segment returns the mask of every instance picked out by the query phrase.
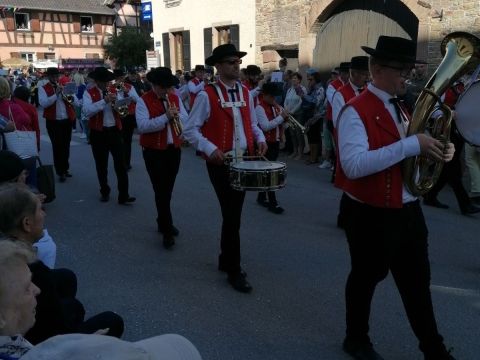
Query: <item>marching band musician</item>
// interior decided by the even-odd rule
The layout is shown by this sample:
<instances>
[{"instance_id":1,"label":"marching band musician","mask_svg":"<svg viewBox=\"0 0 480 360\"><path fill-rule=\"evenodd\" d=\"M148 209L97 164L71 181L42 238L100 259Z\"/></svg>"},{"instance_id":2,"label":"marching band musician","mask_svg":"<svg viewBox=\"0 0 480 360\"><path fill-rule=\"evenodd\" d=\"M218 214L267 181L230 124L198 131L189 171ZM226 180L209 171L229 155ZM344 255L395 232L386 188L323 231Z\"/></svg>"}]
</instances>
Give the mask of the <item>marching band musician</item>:
<instances>
[{"instance_id":1,"label":"marching band musician","mask_svg":"<svg viewBox=\"0 0 480 360\"><path fill-rule=\"evenodd\" d=\"M372 79L366 90L346 104L337 120L339 171L343 177L341 187L344 192L344 205L345 230L351 256L351 269L346 286L346 336L342 348L355 359L368 360L380 360L384 358L374 350L368 334L371 303L376 286L391 272L403 302L411 326L419 341L419 346L426 360L454 360L453 356L447 351L437 328L430 291L430 268L428 256L428 231L419 201L405 186L400 162L405 158L422 154L438 161L451 161L455 149L451 143L447 145L423 133L406 136L410 116L398 105L398 96L406 91L406 80L415 63L417 44L413 41L398 37L380 36L375 49L364 46L361 48L370 55L369 66Z\"/></svg>"},{"instance_id":2,"label":"marching band musician","mask_svg":"<svg viewBox=\"0 0 480 360\"><path fill-rule=\"evenodd\" d=\"M262 73L260 67L253 65L248 65L245 70L246 79L242 82L249 90L254 100L255 108L258 104L259 96L261 90L261 86L260 82Z\"/></svg>"},{"instance_id":3,"label":"marching band musician","mask_svg":"<svg viewBox=\"0 0 480 360\"><path fill-rule=\"evenodd\" d=\"M276 161L278 157L279 153L280 140L283 134L283 123L288 117L288 113L275 102L275 97L281 96L282 90L273 82L263 84L259 98L259 103L255 108L255 110L259 126L263 130L268 147L265 157L271 161ZM257 198L259 204L268 208L268 210L276 214L280 214L284 212L283 208L279 206L276 198L276 194L273 190L266 192L259 192Z\"/></svg>"},{"instance_id":4,"label":"marching band musician","mask_svg":"<svg viewBox=\"0 0 480 360\"><path fill-rule=\"evenodd\" d=\"M173 223L170 205L173 188L180 164L182 139L180 129L172 123L176 119L182 123L186 122L188 115L178 96L172 91L176 80L170 69L165 67L156 67L147 74L147 78L152 85L152 90L146 93L138 100L136 108L136 118L144 160L155 194L155 200L157 211L157 219L158 231L163 234L163 246L169 250L175 243L175 237L180 233Z\"/></svg>"},{"instance_id":5,"label":"marching band musician","mask_svg":"<svg viewBox=\"0 0 480 360\"><path fill-rule=\"evenodd\" d=\"M196 97L200 91L204 90L205 86L206 85L208 81L206 75L205 66L203 65L196 65L195 68L195 74L194 78L189 81L187 86L189 91L190 97L190 108L191 110Z\"/></svg>"},{"instance_id":6,"label":"marching band musician","mask_svg":"<svg viewBox=\"0 0 480 360\"><path fill-rule=\"evenodd\" d=\"M124 146L125 161L127 170L131 170L131 147L134 129L136 125L135 114L135 105L139 98L139 96L134 86L124 81L126 76L125 72L119 69L115 69L113 73L115 77L115 82L109 86L109 92L116 95L116 99L119 100L129 98L130 102L128 106L128 114L125 116L121 116L122 128L122 135Z\"/></svg>"},{"instance_id":7,"label":"marching band musician","mask_svg":"<svg viewBox=\"0 0 480 360\"><path fill-rule=\"evenodd\" d=\"M70 103L64 100L62 95L63 87L58 84L58 80L60 74L58 69L54 67L49 67L46 72L48 80L44 85L38 87L39 104L44 108L44 117L46 120L46 127L52 145L54 164L56 173L59 177L60 182L64 182L66 178L72 176L69 170L69 161L72 126L75 121L76 117L74 105L78 100L73 95L74 103Z\"/></svg>"},{"instance_id":8,"label":"marching band musician","mask_svg":"<svg viewBox=\"0 0 480 360\"><path fill-rule=\"evenodd\" d=\"M100 201L105 202L109 201L110 194L111 190L108 184L108 157L110 152L114 162L114 167L117 178L118 192L118 204L125 205L134 202L137 198L129 196L129 183L127 170L124 159L124 152L121 133L122 126L120 117L113 107L117 94L109 93L107 89L107 84L115 78L114 74L110 71L103 67L98 67L89 73L88 77L93 80L94 85L88 88L85 92L83 98L83 110L85 114L89 119L90 141L100 187Z\"/></svg>"},{"instance_id":9,"label":"marching band musician","mask_svg":"<svg viewBox=\"0 0 480 360\"><path fill-rule=\"evenodd\" d=\"M211 56L206 59L206 64L216 67L219 80L214 84L208 86L197 95L184 132L185 138L200 152L204 155L209 176L220 204L223 219L221 235L221 252L219 258L218 270L228 273L228 281L235 290L247 293L253 289L246 279L246 274L242 269L240 263L240 224L245 192L234 190L230 185L230 168L225 162L227 152L233 152L233 156L240 157L246 152L250 155L255 155L254 141L256 141L259 154L264 155L267 149L264 135L257 125L253 100L247 88L241 85L239 81L241 59L247 53L238 51L233 44L224 44L215 48Z\"/></svg>"}]
</instances>

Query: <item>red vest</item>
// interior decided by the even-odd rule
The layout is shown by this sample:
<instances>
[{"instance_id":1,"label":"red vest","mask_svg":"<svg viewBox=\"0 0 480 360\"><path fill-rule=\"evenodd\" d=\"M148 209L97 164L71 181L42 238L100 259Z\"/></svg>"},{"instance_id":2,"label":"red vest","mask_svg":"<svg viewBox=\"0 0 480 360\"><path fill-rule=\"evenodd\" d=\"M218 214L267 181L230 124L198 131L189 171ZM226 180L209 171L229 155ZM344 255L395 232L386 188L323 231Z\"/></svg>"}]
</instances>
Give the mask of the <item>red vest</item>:
<instances>
[{"instance_id":1,"label":"red vest","mask_svg":"<svg viewBox=\"0 0 480 360\"><path fill-rule=\"evenodd\" d=\"M142 134L140 136L140 145L145 148L164 150L168 147L167 140L168 131L166 125L165 128L159 131ZM153 91L149 91L142 96L148 110L150 120L159 116L165 114L166 110L163 103ZM169 102L175 105L178 109L180 108L178 95L169 93L168 96ZM172 133L173 144L176 148L180 148L182 141L175 133L172 128L171 135Z\"/></svg>"},{"instance_id":2,"label":"red vest","mask_svg":"<svg viewBox=\"0 0 480 360\"><path fill-rule=\"evenodd\" d=\"M341 87L345 85L340 78L335 79L337 80L332 81L329 85L333 86L335 90L337 90L341 88ZM327 101L327 105L326 116L327 121L332 121L332 107L329 101Z\"/></svg>"},{"instance_id":3,"label":"red vest","mask_svg":"<svg viewBox=\"0 0 480 360\"><path fill-rule=\"evenodd\" d=\"M252 83L248 80L244 80L246 81L242 81L242 84L250 91L251 91L256 88L251 84ZM259 95L258 95L254 97L253 98L255 108L258 104L259 106Z\"/></svg>"},{"instance_id":4,"label":"red vest","mask_svg":"<svg viewBox=\"0 0 480 360\"><path fill-rule=\"evenodd\" d=\"M336 174L336 178L341 189L363 202L372 206L384 208L399 208L403 207L402 198L403 181L400 162L380 172L357 179L350 179L346 177L341 166L341 161L339 161ZM393 119L381 100L368 90L362 93L348 102L358 113L365 127L368 138L369 150L375 150L393 143L401 139Z\"/></svg>"},{"instance_id":5,"label":"red vest","mask_svg":"<svg viewBox=\"0 0 480 360\"><path fill-rule=\"evenodd\" d=\"M103 131L103 110L89 118L89 128L98 131ZM92 100L92 103L94 103L102 100L102 96L98 87L95 86L87 90ZM115 120L115 125L120 131L122 128L122 126L120 118L116 112L117 111L113 111L114 116ZM109 103L107 106L111 106Z\"/></svg>"},{"instance_id":6,"label":"red vest","mask_svg":"<svg viewBox=\"0 0 480 360\"><path fill-rule=\"evenodd\" d=\"M210 141L221 151L225 153L233 149L234 145L233 140L234 127L233 112L232 108L222 108L220 102L216 89L212 85L204 88L208 96L211 109L209 117L201 129L202 134ZM246 106L240 108L241 115L247 143L247 148L249 155L254 155L254 146L252 126L250 115L249 92L246 87L242 86L240 90L243 92L243 97L246 102ZM225 100L229 99L226 88L219 81L218 84L223 94Z\"/></svg>"},{"instance_id":7,"label":"red vest","mask_svg":"<svg viewBox=\"0 0 480 360\"><path fill-rule=\"evenodd\" d=\"M459 97L464 90L464 86L462 83L458 83L454 85L447 89L445 96L444 103L452 109L454 109Z\"/></svg>"},{"instance_id":8,"label":"red vest","mask_svg":"<svg viewBox=\"0 0 480 360\"><path fill-rule=\"evenodd\" d=\"M339 88L337 91L340 92L343 97L345 105L348 101L349 101L356 96L357 96L350 82L347 83L347 84Z\"/></svg>"},{"instance_id":9,"label":"red vest","mask_svg":"<svg viewBox=\"0 0 480 360\"><path fill-rule=\"evenodd\" d=\"M272 121L276 116L273 110L273 106L266 103L262 100L261 99L259 105L264 109L267 117L269 121ZM272 143L274 143L278 141L276 137L276 128L275 128L268 131L263 131L267 142ZM281 137L283 133L283 126L279 125L279 136ZM277 116L279 115L277 111Z\"/></svg>"},{"instance_id":10,"label":"red vest","mask_svg":"<svg viewBox=\"0 0 480 360\"><path fill-rule=\"evenodd\" d=\"M135 115L135 111L136 103L133 101L131 101L128 108L129 112L129 115ZM124 96L124 97L128 97L129 96L128 94L130 90L133 86L132 85L127 83L123 83L123 85L126 90ZM111 93L116 95L117 93L117 91L116 86L113 85L109 85L108 90Z\"/></svg>"},{"instance_id":11,"label":"red vest","mask_svg":"<svg viewBox=\"0 0 480 360\"><path fill-rule=\"evenodd\" d=\"M56 105L58 100L57 100L50 106L44 109L44 118L47 120L51 121L55 121L56 119ZM74 122L76 118L75 110L72 104L69 103L64 101L66 108L68 119L72 122ZM47 82L43 87L48 97L50 97L54 95L55 94L55 90L53 86L50 82Z\"/></svg>"},{"instance_id":12,"label":"red vest","mask_svg":"<svg viewBox=\"0 0 480 360\"><path fill-rule=\"evenodd\" d=\"M190 110L193 106L193 104L195 99L197 95L196 93L190 92ZM191 80L196 86L200 84L201 81L196 77Z\"/></svg>"}]
</instances>

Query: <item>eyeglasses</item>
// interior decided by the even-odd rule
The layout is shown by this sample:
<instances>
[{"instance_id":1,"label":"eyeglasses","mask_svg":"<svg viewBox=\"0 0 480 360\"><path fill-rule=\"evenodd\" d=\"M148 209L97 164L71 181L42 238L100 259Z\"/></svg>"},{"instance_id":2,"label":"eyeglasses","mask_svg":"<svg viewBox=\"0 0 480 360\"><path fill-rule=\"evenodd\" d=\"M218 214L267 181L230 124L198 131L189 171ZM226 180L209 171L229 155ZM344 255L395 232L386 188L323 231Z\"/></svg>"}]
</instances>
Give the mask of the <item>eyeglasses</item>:
<instances>
[{"instance_id":1,"label":"eyeglasses","mask_svg":"<svg viewBox=\"0 0 480 360\"><path fill-rule=\"evenodd\" d=\"M413 68L409 68L397 67L384 64L383 64L380 66L384 67L399 71L399 76L405 78L409 77L411 75L412 71Z\"/></svg>"},{"instance_id":2,"label":"eyeglasses","mask_svg":"<svg viewBox=\"0 0 480 360\"><path fill-rule=\"evenodd\" d=\"M229 65L242 64L242 59L237 59L233 60L229 60L221 61L221 63L228 63Z\"/></svg>"}]
</instances>

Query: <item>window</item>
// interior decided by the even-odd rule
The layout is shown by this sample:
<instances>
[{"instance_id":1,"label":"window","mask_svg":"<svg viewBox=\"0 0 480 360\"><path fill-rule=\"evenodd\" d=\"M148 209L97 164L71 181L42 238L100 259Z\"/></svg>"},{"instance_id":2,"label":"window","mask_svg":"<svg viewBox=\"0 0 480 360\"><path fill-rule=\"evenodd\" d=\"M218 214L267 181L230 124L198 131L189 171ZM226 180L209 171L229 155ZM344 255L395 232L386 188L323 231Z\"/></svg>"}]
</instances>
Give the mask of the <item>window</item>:
<instances>
[{"instance_id":1,"label":"window","mask_svg":"<svg viewBox=\"0 0 480 360\"><path fill-rule=\"evenodd\" d=\"M223 27L219 28L215 28L218 32L218 46L221 45L230 43L230 27Z\"/></svg>"},{"instance_id":2,"label":"window","mask_svg":"<svg viewBox=\"0 0 480 360\"><path fill-rule=\"evenodd\" d=\"M173 33L174 39L174 49L175 63L174 65L175 69L184 69L183 58L183 35L180 31L180 33Z\"/></svg>"},{"instance_id":3,"label":"window","mask_svg":"<svg viewBox=\"0 0 480 360\"><path fill-rule=\"evenodd\" d=\"M30 30L30 23L29 14L25 13L15 13L15 22L16 30Z\"/></svg>"},{"instance_id":4,"label":"window","mask_svg":"<svg viewBox=\"0 0 480 360\"><path fill-rule=\"evenodd\" d=\"M30 62L33 62L34 60L34 53L20 53L21 58Z\"/></svg>"},{"instance_id":5,"label":"window","mask_svg":"<svg viewBox=\"0 0 480 360\"><path fill-rule=\"evenodd\" d=\"M44 53L44 59L49 60L55 60L55 53Z\"/></svg>"},{"instance_id":6,"label":"window","mask_svg":"<svg viewBox=\"0 0 480 360\"><path fill-rule=\"evenodd\" d=\"M80 26L81 32L94 32L94 30L92 18L91 16L80 16Z\"/></svg>"}]
</instances>

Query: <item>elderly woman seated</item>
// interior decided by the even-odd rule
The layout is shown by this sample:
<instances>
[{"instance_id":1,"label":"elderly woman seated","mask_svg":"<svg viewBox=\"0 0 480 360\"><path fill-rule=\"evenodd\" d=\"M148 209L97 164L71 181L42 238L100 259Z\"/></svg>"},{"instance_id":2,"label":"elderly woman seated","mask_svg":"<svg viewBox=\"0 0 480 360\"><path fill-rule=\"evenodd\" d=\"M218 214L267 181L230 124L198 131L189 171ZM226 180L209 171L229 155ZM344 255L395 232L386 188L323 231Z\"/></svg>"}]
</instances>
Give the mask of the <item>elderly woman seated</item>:
<instances>
[{"instance_id":1,"label":"elderly woman seated","mask_svg":"<svg viewBox=\"0 0 480 360\"><path fill-rule=\"evenodd\" d=\"M57 336L35 346L22 336L35 324L36 304L36 298L40 293L40 289L33 283L28 264L34 260L34 253L23 243L5 240L0 242L0 359L17 360L37 360L41 359L56 360L80 360L100 358L104 359L127 360L137 359L166 360L201 360L201 356L193 345L186 339L178 335L170 334L159 336L134 343L125 342L108 336L76 334Z\"/></svg>"},{"instance_id":2,"label":"elderly woman seated","mask_svg":"<svg viewBox=\"0 0 480 360\"><path fill-rule=\"evenodd\" d=\"M81 302L76 298L77 286L77 276L69 269L50 269L40 261L30 264L33 283L40 288L41 293L38 297L37 314L37 323L24 335L30 342L35 344L55 335L70 333L93 333L100 329L108 329L107 334L118 337L122 335L124 328L123 320L120 316L112 312L105 312L97 315L85 321L85 311ZM0 233L9 238L26 245L32 249L32 244L42 237L45 214L40 201L25 185L17 184L9 184L0 188Z\"/></svg>"}]
</instances>

